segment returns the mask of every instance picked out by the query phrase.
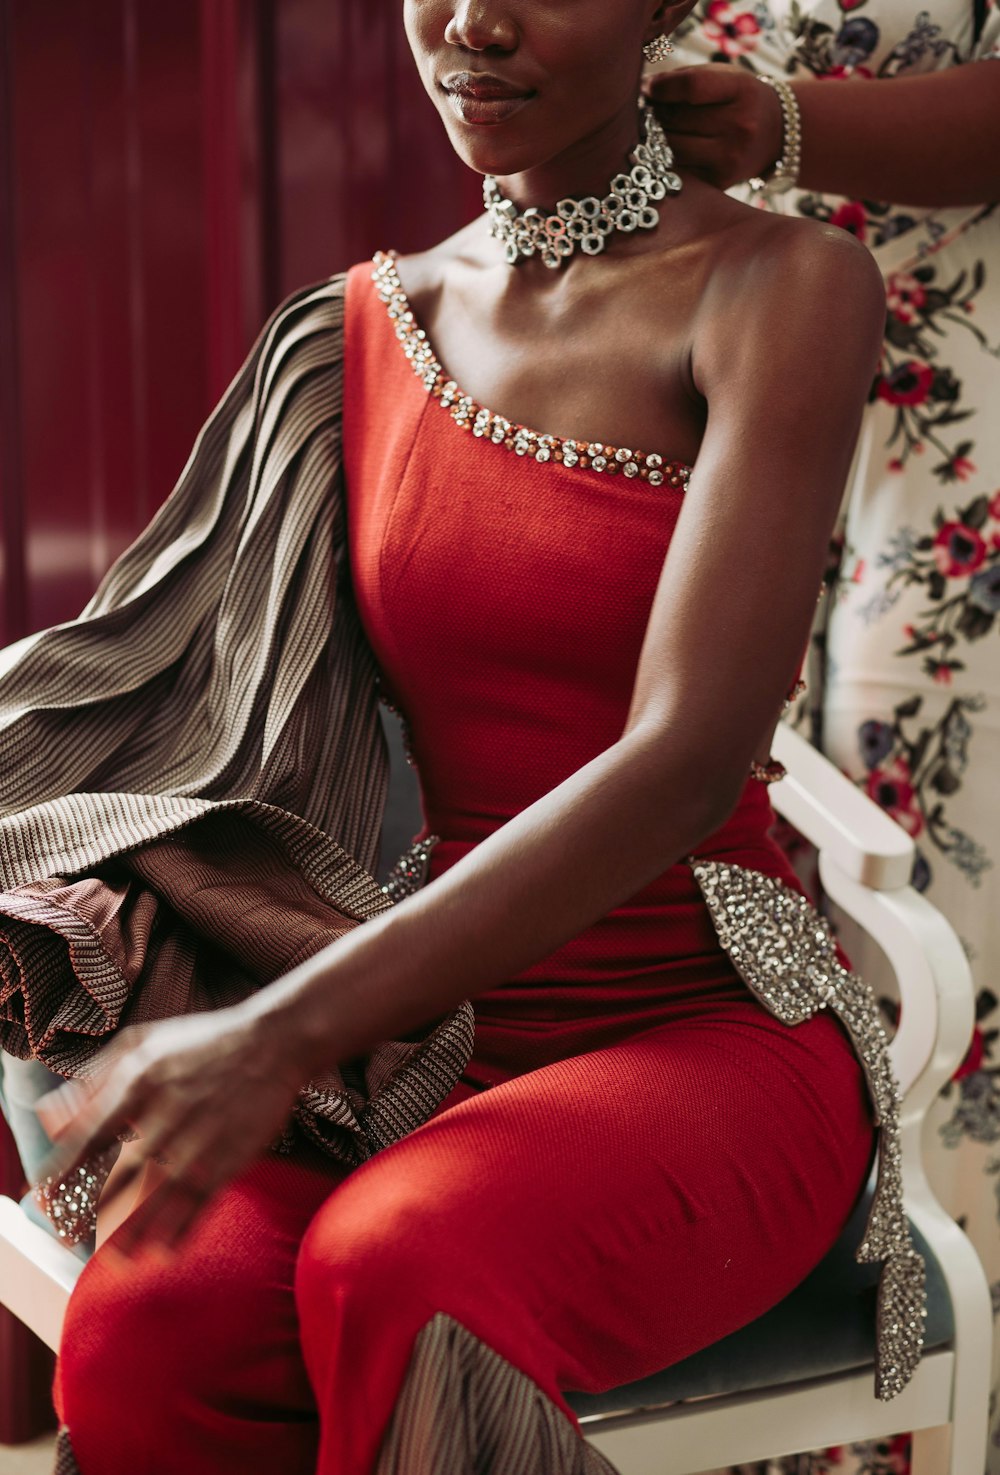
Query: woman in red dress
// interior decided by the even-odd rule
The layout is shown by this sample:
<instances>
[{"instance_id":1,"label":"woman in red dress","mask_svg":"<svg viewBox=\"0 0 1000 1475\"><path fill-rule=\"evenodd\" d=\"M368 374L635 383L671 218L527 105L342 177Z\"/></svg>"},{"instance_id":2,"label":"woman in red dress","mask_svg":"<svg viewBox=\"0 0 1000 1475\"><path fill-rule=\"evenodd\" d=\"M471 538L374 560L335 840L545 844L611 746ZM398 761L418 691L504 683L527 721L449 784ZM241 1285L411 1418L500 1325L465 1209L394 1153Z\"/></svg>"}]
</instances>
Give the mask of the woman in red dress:
<instances>
[{"instance_id":1,"label":"woman in red dress","mask_svg":"<svg viewBox=\"0 0 1000 1475\"><path fill-rule=\"evenodd\" d=\"M343 446L352 594L387 697L405 718L421 787L431 882L235 1006L156 1024L110 1062L94 1089L67 1088L47 1105L64 1172L132 1127L141 1161L159 1160L158 1186L88 1265L70 1305L58 1380L67 1458L85 1475L461 1473L487 1467L490 1446L525 1473L606 1469L577 1437L563 1394L610 1387L681 1359L757 1316L790 1291L832 1246L863 1186L873 1150L873 1120L858 1054L884 1065L862 987L841 968L768 833L769 739L797 672L881 332L883 289L867 252L839 230L751 211L694 177L676 177L658 125L637 106L643 53L689 9L689 0L405 0L406 25L420 72L460 157L487 178L487 215L424 255L363 264L319 293L343 306ZM467 997L475 1001L475 1050L450 1095L426 1122L350 1173L305 1144L282 1157L268 1152L305 1080L446 1015Z\"/></svg>"}]
</instances>

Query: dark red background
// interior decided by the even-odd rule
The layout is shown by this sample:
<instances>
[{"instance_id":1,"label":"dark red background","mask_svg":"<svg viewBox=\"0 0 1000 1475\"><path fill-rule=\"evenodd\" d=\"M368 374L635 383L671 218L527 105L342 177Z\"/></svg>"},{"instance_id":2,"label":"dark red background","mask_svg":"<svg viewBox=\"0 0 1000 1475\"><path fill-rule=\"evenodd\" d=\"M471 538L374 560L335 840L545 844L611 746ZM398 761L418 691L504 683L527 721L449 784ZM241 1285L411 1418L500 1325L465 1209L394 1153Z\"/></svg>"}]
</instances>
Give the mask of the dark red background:
<instances>
[{"instance_id":1,"label":"dark red background","mask_svg":"<svg viewBox=\"0 0 1000 1475\"><path fill-rule=\"evenodd\" d=\"M415 77L395 0L0 0L0 644L78 613L104 571L172 488L200 424L241 360L268 311L293 288L336 272L380 248L416 249L457 228L477 207L480 185L451 155L442 127ZM50 1360L6 1312L0 1316L0 1443L29 1438L49 1421ZM0 1132L0 1191L20 1193L18 1160Z\"/></svg>"},{"instance_id":2,"label":"dark red background","mask_svg":"<svg viewBox=\"0 0 1000 1475\"><path fill-rule=\"evenodd\" d=\"M0 642L76 614L108 564L171 489L200 423L240 361L266 314L287 292L389 246L409 250L451 231L475 210L479 184L452 156L441 126L416 77L402 31L400 0L47 0L0 0L0 569Z\"/></svg>"}]
</instances>

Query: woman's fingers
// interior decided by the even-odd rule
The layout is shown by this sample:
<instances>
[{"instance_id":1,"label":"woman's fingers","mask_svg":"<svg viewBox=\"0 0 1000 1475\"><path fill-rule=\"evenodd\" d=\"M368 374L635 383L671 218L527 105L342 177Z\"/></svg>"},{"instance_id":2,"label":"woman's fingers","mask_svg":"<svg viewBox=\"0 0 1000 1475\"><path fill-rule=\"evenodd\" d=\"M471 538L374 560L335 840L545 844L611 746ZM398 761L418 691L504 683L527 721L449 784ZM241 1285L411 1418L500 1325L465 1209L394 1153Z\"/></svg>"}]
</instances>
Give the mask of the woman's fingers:
<instances>
[{"instance_id":1,"label":"woman's fingers","mask_svg":"<svg viewBox=\"0 0 1000 1475\"><path fill-rule=\"evenodd\" d=\"M213 1195L214 1188L197 1176L189 1174L185 1176L172 1175L159 1185L129 1217L116 1233L114 1241L115 1249L127 1257L151 1250L163 1249L170 1252L175 1251Z\"/></svg>"},{"instance_id":2,"label":"woman's fingers","mask_svg":"<svg viewBox=\"0 0 1000 1475\"><path fill-rule=\"evenodd\" d=\"M646 84L647 91L656 103L670 106L685 104L701 107L731 102L740 92L746 81L746 72L729 64L708 63L664 72L649 78Z\"/></svg>"},{"instance_id":3,"label":"woman's fingers","mask_svg":"<svg viewBox=\"0 0 1000 1475\"><path fill-rule=\"evenodd\" d=\"M193 1122L185 1138L174 1138L161 1182L118 1231L115 1238L116 1249L127 1256L151 1249L176 1250L216 1192L244 1166L242 1156L234 1156L224 1142L205 1136L204 1124Z\"/></svg>"},{"instance_id":4,"label":"woman's fingers","mask_svg":"<svg viewBox=\"0 0 1000 1475\"><path fill-rule=\"evenodd\" d=\"M662 105L658 103L655 109L658 118L667 134L669 143L676 153L676 142L682 136L702 137L712 139L723 137L726 130L726 109L716 106L699 107L685 104Z\"/></svg>"},{"instance_id":5,"label":"woman's fingers","mask_svg":"<svg viewBox=\"0 0 1000 1475\"><path fill-rule=\"evenodd\" d=\"M726 176L731 163L728 151L719 140L692 136L680 136L675 138L672 145L677 166L694 173L714 184L722 185L734 182Z\"/></svg>"},{"instance_id":6,"label":"woman's fingers","mask_svg":"<svg viewBox=\"0 0 1000 1475\"><path fill-rule=\"evenodd\" d=\"M94 1090L93 1086L74 1080L70 1080L42 1096L35 1106L36 1113L47 1134L54 1140L63 1134L77 1117Z\"/></svg>"},{"instance_id":7,"label":"woman's fingers","mask_svg":"<svg viewBox=\"0 0 1000 1475\"><path fill-rule=\"evenodd\" d=\"M64 1179L90 1157L95 1156L113 1145L128 1126L135 1107L133 1082L110 1076L95 1085L70 1082L41 1099L37 1108L39 1118L54 1143L53 1151L41 1170L40 1178Z\"/></svg>"},{"instance_id":8,"label":"woman's fingers","mask_svg":"<svg viewBox=\"0 0 1000 1475\"><path fill-rule=\"evenodd\" d=\"M159 1161L163 1173L159 1186L140 1204L130 1228L114 1235L120 1249L142 1245L174 1246L187 1232L210 1197L271 1143L292 1109L298 1085L294 1071L280 1055L271 1063L257 1036L235 1015L220 1010L217 1014L192 1015L123 1034L115 1049L102 1057L103 1072L95 1084L64 1086L41 1104L40 1115L56 1144L44 1175L59 1180L112 1144L130 1127L139 1137L134 1161L120 1165L101 1204L106 1211L138 1187L150 1162Z\"/></svg>"}]
</instances>

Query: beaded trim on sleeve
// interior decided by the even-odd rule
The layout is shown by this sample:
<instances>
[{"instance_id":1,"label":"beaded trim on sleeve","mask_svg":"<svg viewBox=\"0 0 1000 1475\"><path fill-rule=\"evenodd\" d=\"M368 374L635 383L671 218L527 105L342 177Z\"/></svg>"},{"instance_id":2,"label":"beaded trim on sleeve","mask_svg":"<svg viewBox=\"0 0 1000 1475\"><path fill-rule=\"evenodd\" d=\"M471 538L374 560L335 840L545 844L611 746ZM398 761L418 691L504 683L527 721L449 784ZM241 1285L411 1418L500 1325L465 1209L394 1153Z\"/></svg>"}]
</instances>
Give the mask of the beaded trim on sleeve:
<instances>
[{"instance_id":1,"label":"beaded trim on sleeve","mask_svg":"<svg viewBox=\"0 0 1000 1475\"><path fill-rule=\"evenodd\" d=\"M479 438L486 438L521 457L529 456L539 463L552 462L614 476L620 473L628 480L639 479L654 487L667 486L684 491L688 484L691 469L683 462L666 460L660 455L594 442L588 443L546 435L511 422L486 408L461 391L436 358L424 331L418 326L390 253L377 253L372 278L392 320L402 349L428 393L450 412L455 424Z\"/></svg>"}]
</instances>

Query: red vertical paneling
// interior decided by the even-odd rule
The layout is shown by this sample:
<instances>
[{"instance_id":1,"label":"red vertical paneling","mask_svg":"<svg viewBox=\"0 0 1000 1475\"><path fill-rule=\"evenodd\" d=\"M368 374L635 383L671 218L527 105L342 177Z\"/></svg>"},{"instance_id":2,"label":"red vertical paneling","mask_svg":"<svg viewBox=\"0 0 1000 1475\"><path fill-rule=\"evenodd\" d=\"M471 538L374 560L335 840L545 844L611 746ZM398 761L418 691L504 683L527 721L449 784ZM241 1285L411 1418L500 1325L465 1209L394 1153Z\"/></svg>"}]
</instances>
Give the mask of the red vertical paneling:
<instances>
[{"instance_id":1,"label":"red vertical paneling","mask_svg":"<svg viewBox=\"0 0 1000 1475\"><path fill-rule=\"evenodd\" d=\"M168 492L206 415L279 296L389 246L418 250L455 229L477 208L479 183L457 163L409 59L398 5L376 0L116 0L0 0L0 643L76 614L107 567ZM0 1441L26 1437L46 1422L49 1360L13 1320L0 1314ZM18 1168L0 1129L0 1190L17 1191Z\"/></svg>"},{"instance_id":2,"label":"red vertical paneling","mask_svg":"<svg viewBox=\"0 0 1000 1475\"><path fill-rule=\"evenodd\" d=\"M9 642L26 632L27 625L23 551L22 480L18 358L18 284L14 198L14 155L11 122L13 116L11 26L11 0L0 0L0 642ZM49 1396L53 1364L51 1354L7 1310L0 1310L0 1443L17 1443L35 1436L55 1424ZM12 1138L4 1124L0 1123L0 1193L17 1196L23 1189L23 1175Z\"/></svg>"},{"instance_id":3,"label":"red vertical paneling","mask_svg":"<svg viewBox=\"0 0 1000 1475\"><path fill-rule=\"evenodd\" d=\"M145 522L176 479L198 426L237 366L266 312L289 290L360 260L382 245L413 250L456 228L475 207L479 185L454 159L408 56L398 8L356 0L201 0L154 6L139 0L52 0L45 7L4 2L9 73L0 173L0 412L4 637L75 615L112 559Z\"/></svg>"},{"instance_id":4,"label":"red vertical paneling","mask_svg":"<svg viewBox=\"0 0 1000 1475\"><path fill-rule=\"evenodd\" d=\"M20 318L19 357L26 574L28 582L28 619L32 629L84 601L94 581L89 544L93 518L90 433L87 387L91 369L85 325L89 295L89 118L86 106L86 59L80 48L80 18L71 0L62 0L50 9L18 5L12 7L14 71L12 131L16 163L15 199Z\"/></svg>"},{"instance_id":5,"label":"red vertical paneling","mask_svg":"<svg viewBox=\"0 0 1000 1475\"><path fill-rule=\"evenodd\" d=\"M144 0L124 0L136 44L134 117L137 121L135 146L139 196L130 214L137 223L138 254L135 294L142 307L141 335L136 337L136 375L144 401L146 471L141 499L133 504L138 524L145 522L175 481L207 405L205 334L205 245L202 161L203 137L199 7L193 4L150 5Z\"/></svg>"},{"instance_id":6,"label":"red vertical paneling","mask_svg":"<svg viewBox=\"0 0 1000 1475\"><path fill-rule=\"evenodd\" d=\"M371 0L283 0L278 4L274 62L277 81L278 215L280 222L280 278L283 291L349 266L380 248L417 249L447 235L468 219L480 197L478 181L453 157L441 124L423 91L407 49L398 6L371 5Z\"/></svg>"},{"instance_id":7,"label":"red vertical paneling","mask_svg":"<svg viewBox=\"0 0 1000 1475\"><path fill-rule=\"evenodd\" d=\"M0 643L9 643L26 632L26 597L23 549L22 486L19 389L19 377L17 369L18 313L16 230L14 211L14 165L11 123L13 112L10 18L11 0L0 0Z\"/></svg>"},{"instance_id":8,"label":"red vertical paneling","mask_svg":"<svg viewBox=\"0 0 1000 1475\"><path fill-rule=\"evenodd\" d=\"M71 615L81 607L109 562L155 508L175 478L205 407L204 273L198 13L191 6L147 7L138 0L63 0L51 7L15 7L12 40L14 71L12 134L16 175L20 417L28 624L33 628Z\"/></svg>"},{"instance_id":9,"label":"red vertical paneling","mask_svg":"<svg viewBox=\"0 0 1000 1475\"><path fill-rule=\"evenodd\" d=\"M217 0L201 6L201 70L203 105L203 150L206 310L206 361L209 398L214 402L221 395L257 333L275 289L269 256L274 238L266 223L271 212L263 210L263 199L273 200L273 95L270 79L272 30L266 0Z\"/></svg>"}]
</instances>

